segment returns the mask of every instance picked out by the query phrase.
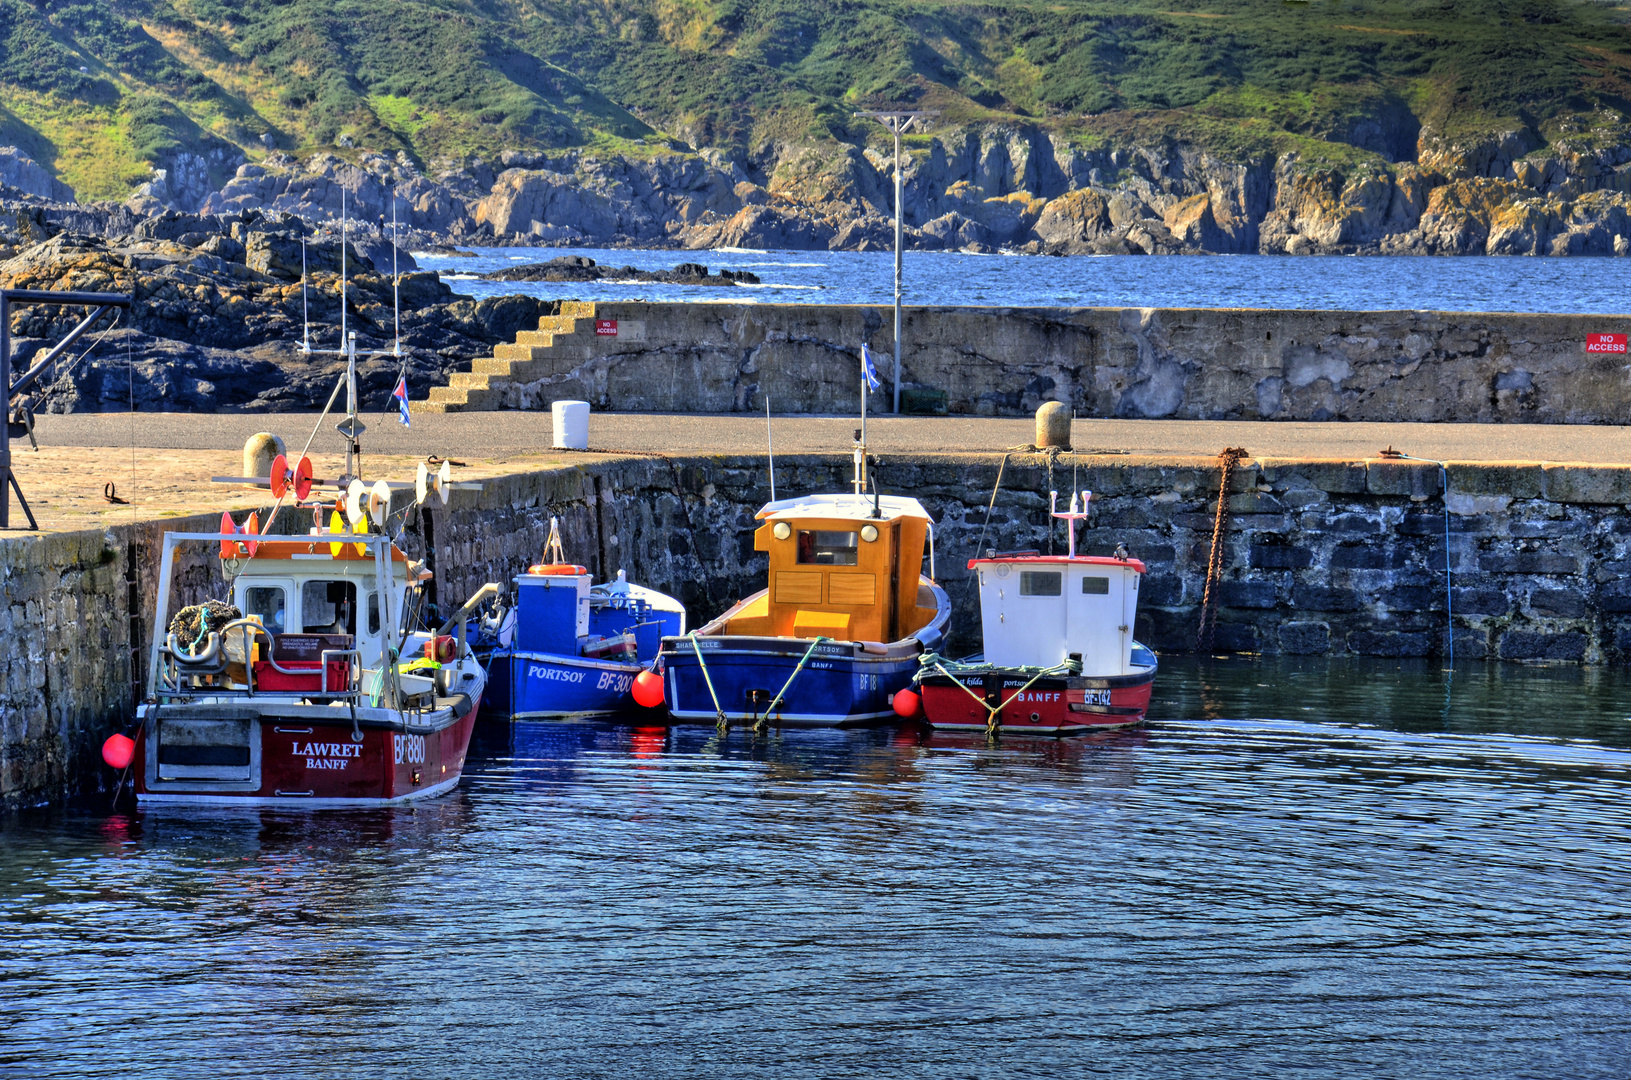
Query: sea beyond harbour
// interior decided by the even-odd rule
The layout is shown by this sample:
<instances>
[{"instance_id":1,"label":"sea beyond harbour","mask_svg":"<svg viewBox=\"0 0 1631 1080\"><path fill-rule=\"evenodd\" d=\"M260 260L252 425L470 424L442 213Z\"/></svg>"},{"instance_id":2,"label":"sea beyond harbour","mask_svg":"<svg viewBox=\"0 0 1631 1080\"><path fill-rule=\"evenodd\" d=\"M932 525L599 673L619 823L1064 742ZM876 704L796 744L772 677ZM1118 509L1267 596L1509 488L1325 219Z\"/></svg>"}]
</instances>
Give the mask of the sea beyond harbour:
<instances>
[{"instance_id":1,"label":"sea beyond harbour","mask_svg":"<svg viewBox=\"0 0 1631 1080\"><path fill-rule=\"evenodd\" d=\"M909 729L716 734L711 726L647 727L639 722L479 724L463 783L452 795L415 806L353 812L108 807L105 798L19 813L0 826L0 1075L39 1078L433 1076L889 1077L1202 1076L1624 1078L1631 1052L1631 681L1619 670L1462 663L1451 678L1430 662L1173 658L1163 663L1148 727L1067 740L932 736Z\"/></svg>"},{"instance_id":2,"label":"sea beyond harbour","mask_svg":"<svg viewBox=\"0 0 1631 1080\"><path fill-rule=\"evenodd\" d=\"M1631 293L1631 259L1602 257L1238 256L1089 256L1055 257L907 251L904 256L904 302L910 305L1028 307L1231 307L1334 310L1437 310L1611 315L1621 311ZM889 252L473 248L474 257L415 253L422 268L437 271L454 291L476 297L521 294L554 299L755 303L892 304L894 256ZM653 271L695 261L717 270L750 271L762 280L758 286L718 287L672 285L611 279L590 283L486 282L476 275L566 255L588 256L600 265Z\"/></svg>"}]
</instances>

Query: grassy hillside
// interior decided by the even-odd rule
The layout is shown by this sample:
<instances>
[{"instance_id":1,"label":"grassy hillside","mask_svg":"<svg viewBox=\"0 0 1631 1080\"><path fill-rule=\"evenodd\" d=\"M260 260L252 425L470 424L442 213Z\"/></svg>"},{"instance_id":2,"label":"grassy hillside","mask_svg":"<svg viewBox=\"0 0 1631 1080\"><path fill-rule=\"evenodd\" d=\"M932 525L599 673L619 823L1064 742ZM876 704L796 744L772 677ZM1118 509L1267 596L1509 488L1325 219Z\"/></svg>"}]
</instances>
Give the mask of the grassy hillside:
<instances>
[{"instance_id":1,"label":"grassy hillside","mask_svg":"<svg viewBox=\"0 0 1631 1080\"><path fill-rule=\"evenodd\" d=\"M1631 8L1572 0L1311 0L1208 0L1174 11L1171 0L990 0L980 5L903 0L347 0L0 0L0 138L22 146L88 197L119 197L174 151L235 145L256 157L267 134L281 150L313 150L346 136L358 146L430 158L515 148L599 147L634 154L668 146L671 139L747 152L769 140L862 140L881 134L851 114L865 102L917 102L941 109L944 123L1016 120L1050 126L1084 141L1176 135L1239 154L1297 147L1314 155L1408 157L1421 123L1452 136L1526 126L1542 139L1573 128L1617 129L1631 105Z\"/></svg>"}]
</instances>

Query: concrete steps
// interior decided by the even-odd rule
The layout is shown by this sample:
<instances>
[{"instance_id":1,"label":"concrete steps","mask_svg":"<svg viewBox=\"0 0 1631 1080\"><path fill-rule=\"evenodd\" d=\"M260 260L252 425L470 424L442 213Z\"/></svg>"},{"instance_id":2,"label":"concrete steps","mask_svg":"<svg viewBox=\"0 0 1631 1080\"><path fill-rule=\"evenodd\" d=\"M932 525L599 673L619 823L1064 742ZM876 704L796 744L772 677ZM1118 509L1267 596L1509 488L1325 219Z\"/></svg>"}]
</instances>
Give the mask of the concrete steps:
<instances>
[{"instance_id":1,"label":"concrete steps","mask_svg":"<svg viewBox=\"0 0 1631 1080\"><path fill-rule=\"evenodd\" d=\"M510 383L530 381L567 371L589 359L595 352L595 306L593 302L565 301L559 315L541 317L537 331L520 331L515 343L496 345L493 357L474 360L471 371L451 374L447 387L432 387L427 400L410 402L410 412L437 413L492 410L498 408Z\"/></svg>"}]
</instances>

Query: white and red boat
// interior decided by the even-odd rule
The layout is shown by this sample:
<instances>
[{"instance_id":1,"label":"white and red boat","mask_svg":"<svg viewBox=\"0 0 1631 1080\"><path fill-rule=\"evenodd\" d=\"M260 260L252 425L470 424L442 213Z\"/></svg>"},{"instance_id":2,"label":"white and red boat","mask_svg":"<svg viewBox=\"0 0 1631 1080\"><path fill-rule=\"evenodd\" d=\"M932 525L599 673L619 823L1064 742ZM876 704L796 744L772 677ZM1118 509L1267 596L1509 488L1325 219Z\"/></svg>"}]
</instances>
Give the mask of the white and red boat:
<instances>
[{"instance_id":1,"label":"white and red boat","mask_svg":"<svg viewBox=\"0 0 1631 1080\"><path fill-rule=\"evenodd\" d=\"M488 584L441 627L404 633L404 610L416 607L421 575L388 536L348 531L256 539L250 534L168 533L164 538L147 699L137 710L138 729L129 755L139 804L175 803L325 807L383 805L434 796L454 788L460 777L487 676L466 643L466 623L479 603L499 590ZM181 547L197 544L220 545L230 599L195 612L197 631L177 633L170 619L170 593Z\"/></svg>"},{"instance_id":2,"label":"white and red boat","mask_svg":"<svg viewBox=\"0 0 1631 1080\"><path fill-rule=\"evenodd\" d=\"M1074 525L1087 516L1085 498L1079 512L1073 495L1070 512L1051 515L1066 521L1071 534L1067 556L1045 556L1033 551L993 554L969 560L969 568L977 572L985 653L958 662L926 654L916 677L916 693L897 694L896 711L905 717L920 714L935 729L1063 736L1138 724L1145 718L1158 665L1155 653L1133 639L1138 589L1145 565L1119 552L1114 558L1076 555Z\"/></svg>"}]
</instances>

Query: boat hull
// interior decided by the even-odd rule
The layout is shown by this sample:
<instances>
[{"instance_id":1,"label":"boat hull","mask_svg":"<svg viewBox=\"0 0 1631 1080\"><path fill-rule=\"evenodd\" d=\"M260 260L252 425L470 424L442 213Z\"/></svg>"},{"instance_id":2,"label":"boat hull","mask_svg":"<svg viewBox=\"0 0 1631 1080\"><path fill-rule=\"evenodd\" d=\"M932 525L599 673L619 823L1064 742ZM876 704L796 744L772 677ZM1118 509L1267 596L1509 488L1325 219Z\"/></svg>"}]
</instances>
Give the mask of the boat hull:
<instances>
[{"instance_id":1,"label":"boat hull","mask_svg":"<svg viewBox=\"0 0 1631 1080\"><path fill-rule=\"evenodd\" d=\"M391 805L434 797L455 788L460 778L480 705L479 695L461 714L451 707L424 715L377 708L359 709L355 729L349 709L299 704L255 703L173 705L147 711L137 735L134 761L137 799L141 805L185 804L278 806L314 809Z\"/></svg>"},{"instance_id":2,"label":"boat hull","mask_svg":"<svg viewBox=\"0 0 1631 1080\"><path fill-rule=\"evenodd\" d=\"M706 665L707 679L688 639L666 639L662 661L666 696L671 718L675 721L717 723L714 694L728 723L751 724L764 717L773 726L823 728L865 726L893 720L892 695L908 686L919 665L920 646L903 642L881 654L867 652L852 642L822 642L813 649L809 640L718 636L701 639L702 663ZM773 711L769 707L785 686L782 700ZM808 652L809 657L800 669L800 661Z\"/></svg>"},{"instance_id":3,"label":"boat hull","mask_svg":"<svg viewBox=\"0 0 1631 1080\"><path fill-rule=\"evenodd\" d=\"M630 687L643 666L637 663L623 663L537 652L515 651L494 653L489 664L489 683L503 695L490 703L489 715L506 715L513 720L549 719L611 713L631 707Z\"/></svg>"},{"instance_id":4,"label":"boat hull","mask_svg":"<svg viewBox=\"0 0 1631 1080\"><path fill-rule=\"evenodd\" d=\"M1034 672L991 666L977 669L963 664L955 673L957 681L939 672L926 672L919 681L923 721L938 731L988 731L989 708L1002 701L997 717L999 733L1050 736L1069 736L1136 725L1146 718L1157 668L1153 653L1140 649L1150 661L1125 675L1103 677L1058 675L1033 680Z\"/></svg>"}]
</instances>

